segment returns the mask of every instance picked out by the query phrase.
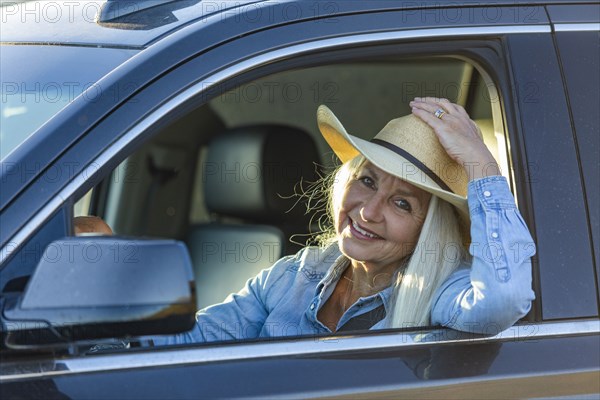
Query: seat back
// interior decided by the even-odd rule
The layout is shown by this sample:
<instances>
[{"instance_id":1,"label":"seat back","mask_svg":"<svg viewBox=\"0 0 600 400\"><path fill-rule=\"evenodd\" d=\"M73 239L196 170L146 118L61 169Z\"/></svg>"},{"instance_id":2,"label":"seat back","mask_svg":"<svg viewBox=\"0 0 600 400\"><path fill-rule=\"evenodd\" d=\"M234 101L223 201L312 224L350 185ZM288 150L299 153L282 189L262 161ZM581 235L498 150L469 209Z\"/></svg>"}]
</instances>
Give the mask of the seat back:
<instances>
[{"instance_id":1,"label":"seat back","mask_svg":"<svg viewBox=\"0 0 600 400\"><path fill-rule=\"evenodd\" d=\"M281 231L271 226L261 225L227 225L214 223L197 225L191 231L187 241L194 267L196 280L196 292L197 304L199 309L224 301L228 294L236 292L243 288L247 280L253 277L261 270L270 266L283 255L282 248L284 239Z\"/></svg>"},{"instance_id":2,"label":"seat back","mask_svg":"<svg viewBox=\"0 0 600 400\"><path fill-rule=\"evenodd\" d=\"M308 233L308 218L301 206L293 207L298 198L292 197L300 180L314 181L318 178L315 165L319 160L316 146L310 135L296 128L278 125L261 125L231 129L216 137L209 145L201 176L207 208L214 217L212 222L192 226L186 239L194 265L198 306L200 308L221 302L230 294L239 291L247 281L263 269L268 268L283 255L298 250L287 241L291 234Z\"/></svg>"}]
</instances>

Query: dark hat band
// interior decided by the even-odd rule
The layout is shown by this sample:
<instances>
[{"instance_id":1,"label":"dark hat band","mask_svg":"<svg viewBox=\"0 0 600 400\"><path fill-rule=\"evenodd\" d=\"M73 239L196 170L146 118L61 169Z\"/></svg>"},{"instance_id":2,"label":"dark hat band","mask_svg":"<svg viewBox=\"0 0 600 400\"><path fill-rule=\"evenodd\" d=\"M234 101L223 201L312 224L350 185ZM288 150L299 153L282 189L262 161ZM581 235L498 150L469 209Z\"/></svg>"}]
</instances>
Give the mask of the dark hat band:
<instances>
[{"instance_id":1,"label":"dark hat band","mask_svg":"<svg viewBox=\"0 0 600 400\"><path fill-rule=\"evenodd\" d=\"M370 142L377 144L390 150L401 156L409 161L422 171L436 183L444 190L454 193L454 191L436 174L424 164L405 150L395 145L383 140L373 138Z\"/></svg>"}]
</instances>

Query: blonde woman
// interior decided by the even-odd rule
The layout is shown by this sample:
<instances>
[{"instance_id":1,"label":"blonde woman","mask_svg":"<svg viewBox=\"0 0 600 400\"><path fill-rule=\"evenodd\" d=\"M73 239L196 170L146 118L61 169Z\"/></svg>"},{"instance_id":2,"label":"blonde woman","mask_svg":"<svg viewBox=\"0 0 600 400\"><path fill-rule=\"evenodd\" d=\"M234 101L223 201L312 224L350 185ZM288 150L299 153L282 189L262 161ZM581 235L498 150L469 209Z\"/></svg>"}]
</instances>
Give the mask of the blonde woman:
<instances>
[{"instance_id":1,"label":"blonde woman","mask_svg":"<svg viewBox=\"0 0 600 400\"><path fill-rule=\"evenodd\" d=\"M482 140L478 129L463 108L444 99L416 98L411 104L413 114L392 120L370 141L350 135L328 107L320 106L317 117L320 132L343 163L331 181L329 209L332 233L323 246L305 248L294 256L286 257L248 282L240 292L230 295L224 302L198 311L196 327L189 333L157 340L155 344L209 341L312 334L358 330L440 325L459 330L488 333L508 328L529 311L534 294L531 288L531 257L535 250L531 236L518 211L505 179L499 173L497 164Z\"/></svg>"}]
</instances>

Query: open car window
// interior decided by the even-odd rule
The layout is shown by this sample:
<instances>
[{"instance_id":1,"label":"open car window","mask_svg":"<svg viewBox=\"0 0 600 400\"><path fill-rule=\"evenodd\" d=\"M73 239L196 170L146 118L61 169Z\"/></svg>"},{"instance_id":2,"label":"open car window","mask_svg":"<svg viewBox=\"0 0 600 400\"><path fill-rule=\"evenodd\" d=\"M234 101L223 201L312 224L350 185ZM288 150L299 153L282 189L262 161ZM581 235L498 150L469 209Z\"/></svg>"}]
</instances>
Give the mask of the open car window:
<instances>
[{"instance_id":1,"label":"open car window","mask_svg":"<svg viewBox=\"0 0 600 400\"><path fill-rule=\"evenodd\" d=\"M118 236L170 238L184 242L190 253L194 271L197 308L201 309L222 302L232 293L242 290L246 282L284 256L295 254L319 232L322 210L308 210L304 194L309 186L337 165L337 161L318 131L315 114L319 104L327 104L347 126L353 127L351 134L367 139L375 135L389 119L410 113L409 101L418 96L443 97L464 106L478 125L484 139L509 182L513 182L510 145L503 124L498 91L484 70L461 57L437 57L388 58L380 61L344 63L283 71L250 81L218 93L211 100L174 121L126 159L96 187L75 204L75 215L96 215L102 217Z\"/></svg>"}]
</instances>

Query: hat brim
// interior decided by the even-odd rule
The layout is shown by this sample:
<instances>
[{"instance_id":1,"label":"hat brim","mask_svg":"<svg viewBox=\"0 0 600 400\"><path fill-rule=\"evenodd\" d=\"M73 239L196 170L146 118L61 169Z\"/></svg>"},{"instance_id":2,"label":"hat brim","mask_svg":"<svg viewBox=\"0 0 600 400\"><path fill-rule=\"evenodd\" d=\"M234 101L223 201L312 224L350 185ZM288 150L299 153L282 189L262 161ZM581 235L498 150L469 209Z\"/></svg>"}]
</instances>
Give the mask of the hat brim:
<instances>
[{"instance_id":1,"label":"hat brim","mask_svg":"<svg viewBox=\"0 0 600 400\"><path fill-rule=\"evenodd\" d=\"M402 156L382 146L348 134L344 127L334 114L325 106L320 106L317 113L318 125L323 136L334 152L343 163L348 161L361 154L371 163L380 169L436 196L448 202L457 208L460 214L467 222L470 220L468 203L466 198L443 189L425 173L411 162Z\"/></svg>"}]
</instances>

